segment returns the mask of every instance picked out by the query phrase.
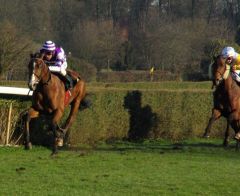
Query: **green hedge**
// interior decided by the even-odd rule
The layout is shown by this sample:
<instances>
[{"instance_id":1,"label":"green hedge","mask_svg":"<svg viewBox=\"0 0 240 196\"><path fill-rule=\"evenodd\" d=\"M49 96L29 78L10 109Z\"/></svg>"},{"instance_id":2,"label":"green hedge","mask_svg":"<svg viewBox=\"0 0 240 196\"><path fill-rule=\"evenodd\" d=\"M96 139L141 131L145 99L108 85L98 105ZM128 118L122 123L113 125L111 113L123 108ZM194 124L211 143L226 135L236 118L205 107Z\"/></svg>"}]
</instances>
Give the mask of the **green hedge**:
<instances>
[{"instance_id":1,"label":"green hedge","mask_svg":"<svg viewBox=\"0 0 240 196\"><path fill-rule=\"evenodd\" d=\"M107 89L92 89L88 97L92 101L92 106L88 109L79 112L75 121L71 129L70 140L72 144L84 143L93 144L98 141L104 141L114 139L124 139L128 138L132 139L157 138L166 138L174 140L178 140L187 138L198 137L202 135L206 126L211 113L212 103L212 92L209 90L152 90L145 90ZM226 121L223 119L217 122L213 127L212 136L222 136L224 132ZM19 102L14 101L14 108L23 111L30 104L28 100L19 99ZM7 96L3 100L11 101ZM68 112L67 110L65 118Z\"/></svg>"},{"instance_id":2,"label":"green hedge","mask_svg":"<svg viewBox=\"0 0 240 196\"><path fill-rule=\"evenodd\" d=\"M118 71L102 72L98 72L97 75L97 79L95 79L99 82L141 82L145 81L145 82L153 80L154 81L175 81L179 79L179 78L177 75L170 72L157 70L155 72L154 70L154 76L153 74L152 80L148 70L146 71L134 70L131 70L127 71Z\"/></svg>"}]
</instances>

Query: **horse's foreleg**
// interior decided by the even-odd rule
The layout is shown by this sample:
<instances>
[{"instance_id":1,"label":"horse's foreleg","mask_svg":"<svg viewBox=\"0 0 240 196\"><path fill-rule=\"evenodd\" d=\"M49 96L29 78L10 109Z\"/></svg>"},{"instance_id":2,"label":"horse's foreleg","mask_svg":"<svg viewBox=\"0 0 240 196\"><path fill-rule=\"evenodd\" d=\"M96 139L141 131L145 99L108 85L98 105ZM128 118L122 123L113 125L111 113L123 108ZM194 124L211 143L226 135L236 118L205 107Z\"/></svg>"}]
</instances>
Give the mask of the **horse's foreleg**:
<instances>
[{"instance_id":1,"label":"horse's foreleg","mask_svg":"<svg viewBox=\"0 0 240 196\"><path fill-rule=\"evenodd\" d=\"M39 112L35 110L32 108L30 108L27 114L27 116L25 120L25 149L27 150L32 148L32 145L30 141L30 123L31 119L36 118L39 116Z\"/></svg>"},{"instance_id":2,"label":"horse's foreleg","mask_svg":"<svg viewBox=\"0 0 240 196\"><path fill-rule=\"evenodd\" d=\"M221 113L219 110L215 109L212 110L212 115L210 119L209 120L208 124L203 135L204 138L208 138L211 130L212 125L219 117L220 119Z\"/></svg>"},{"instance_id":3,"label":"horse's foreleg","mask_svg":"<svg viewBox=\"0 0 240 196\"><path fill-rule=\"evenodd\" d=\"M63 140L63 134L60 134L58 131L58 124L60 120L63 115L63 110L59 109L55 110L54 113L53 118L51 124L51 128L53 132L54 139L53 144L53 150L52 155L56 154L58 151L58 146L62 146L62 144L61 144Z\"/></svg>"},{"instance_id":4,"label":"horse's foreleg","mask_svg":"<svg viewBox=\"0 0 240 196\"><path fill-rule=\"evenodd\" d=\"M240 145L240 140L236 140L236 149L235 147L236 151L239 151Z\"/></svg>"},{"instance_id":5,"label":"horse's foreleg","mask_svg":"<svg viewBox=\"0 0 240 196\"><path fill-rule=\"evenodd\" d=\"M230 128L230 126L229 128L230 124L229 119L227 119L227 128L226 126L225 136L223 144L226 148L227 147L229 143L229 142Z\"/></svg>"}]
</instances>

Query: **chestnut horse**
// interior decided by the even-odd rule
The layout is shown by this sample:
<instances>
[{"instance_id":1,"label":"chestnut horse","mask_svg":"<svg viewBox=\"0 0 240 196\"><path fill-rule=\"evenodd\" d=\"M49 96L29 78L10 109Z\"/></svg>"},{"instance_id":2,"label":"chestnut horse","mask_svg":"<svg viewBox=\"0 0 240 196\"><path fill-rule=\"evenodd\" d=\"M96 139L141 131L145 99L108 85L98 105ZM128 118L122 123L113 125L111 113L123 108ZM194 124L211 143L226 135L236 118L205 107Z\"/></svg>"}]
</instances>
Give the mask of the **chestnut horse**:
<instances>
[{"instance_id":1,"label":"chestnut horse","mask_svg":"<svg viewBox=\"0 0 240 196\"><path fill-rule=\"evenodd\" d=\"M86 95L86 91L85 82L79 77L75 85L71 90L71 96L66 99L65 95L66 95L64 82L60 80L58 76L50 72L48 65L44 62L42 54L36 53L31 55L31 59L28 66L29 72L29 80L28 85L31 90L33 90L32 105L29 109L27 115L25 126L25 149L30 149L31 147L29 128L29 124L31 119L39 117L40 114L50 115L51 119L50 127L53 132L54 139L53 146L53 155L57 153L58 147L63 145L63 139L65 135L72 123L79 109L80 104ZM68 117L62 129L59 127L59 123L64 113L64 109L71 103L71 109Z\"/></svg>"},{"instance_id":2,"label":"chestnut horse","mask_svg":"<svg viewBox=\"0 0 240 196\"><path fill-rule=\"evenodd\" d=\"M224 82L224 90L228 98L229 108L230 114L229 112L228 120L230 125L231 125L235 132L235 138L237 142L236 148L239 149L240 141L240 87L237 83L232 77L230 65L225 64L225 59L224 59L220 56L218 56L215 63L214 63L212 68L213 74L213 80L215 85L218 86L223 82Z\"/></svg>"},{"instance_id":3,"label":"chestnut horse","mask_svg":"<svg viewBox=\"0 0 240 196\"><path fill-rule=\"evenodd\" d=\"M218 57L217 56L214 60L213 64L210 65L210 69L209 78L211 78L213 83L212 88L216 87L214 92L213 93L213 104L212 113L207 126L204 133L203 137L208 138L212 127L213 123L221 117L223 116L224 117L227 119L227 124L225 132L225 136L223 144L224 146L228 146L229 141L230 129L229 130L230 127L228 119L230 112L229 103L227 93L225 92L224 85L224 81L223 81L218 85L215 84L215 81L212 74L213 72L212 68L217 66L215 64L216 62Z\"/></svg>"},{"instance_id":4,"label":"chestnut horse","mask_svg":"<svg viewBox=\"0 0 240 196\"><path fill-rule=\"evenodd\" d=\"M230 114L228 98L226 93L224 89L224 82L223 82L218 85L213 93L213 105L211 117L210 116L209 121L204 133L203 137L205 138L209 138L209 134L210 134L213 123L221 117L223 116L224 117L227 119L227 124L225 132L225 136L224 139L223 144L225 147L228 146L229 140L230 131L230 127L229 123L228 118Z\"/></svg>"}]
</instances>

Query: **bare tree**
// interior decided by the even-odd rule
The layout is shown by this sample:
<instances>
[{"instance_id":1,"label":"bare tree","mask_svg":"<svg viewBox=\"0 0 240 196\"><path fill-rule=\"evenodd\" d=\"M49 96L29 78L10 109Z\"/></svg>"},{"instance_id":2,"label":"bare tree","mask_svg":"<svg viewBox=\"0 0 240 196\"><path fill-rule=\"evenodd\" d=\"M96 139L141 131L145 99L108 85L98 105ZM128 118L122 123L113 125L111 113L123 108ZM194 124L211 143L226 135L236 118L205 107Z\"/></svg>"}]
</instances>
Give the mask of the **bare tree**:
<instances>
[{"instance_id":1,"label":"bare tree","mask_svg":"<svg viewBox=\"0 0 240 196\"><path fill-rule=\"evenodd\" d=\"M9 22L5 21L0 24L0 35L1 33L0 42L0 73L2 76L7 74L7 72L21 67L26 69L28 67L25 63L26 58L28 58L30 52L33 47L33 44L31 40L26 37L25 37L21 35L20 37L20 32L17 31L16 27Z\"/></svg>"}]
</instances>

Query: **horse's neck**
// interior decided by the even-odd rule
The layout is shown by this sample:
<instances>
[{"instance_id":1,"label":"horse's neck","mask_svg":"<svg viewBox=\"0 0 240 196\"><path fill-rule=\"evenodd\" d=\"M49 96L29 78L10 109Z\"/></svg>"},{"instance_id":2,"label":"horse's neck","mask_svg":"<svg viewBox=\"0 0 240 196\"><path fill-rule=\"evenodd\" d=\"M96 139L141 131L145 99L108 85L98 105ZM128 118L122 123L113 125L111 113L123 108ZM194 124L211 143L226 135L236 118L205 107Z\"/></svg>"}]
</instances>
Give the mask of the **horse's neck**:
<instances>
[{"instance_id":1,"label":"horse's neck","mask_svg":"<svg viewBox=\"0 0 240 196\"><path fill-rule=\"evenodd\" d=\"M43 70L43 73L41 81L43 84L49 84L49 83L51 79L51 73L47 66L46 64L46 66Z\"/></svg>"},{"instance_id":2,"label":"horse's neck","mask_svg":"<svg viewBox=\"0 0 240 196\"><path fill-rule=\"evenodd\" d=\"M217 94L223 94L221 93L225 92L225 80L222 81L224 82L221 82L218 86L217 85L215 90L214 93Z\"/></svg>"},{"instance_id":3,"label":"horse's neck","mask_svg":"<svg viewBox=\"0 0 240 196\"><path fill-rule=\"evenodd\" d=\"M237 96L239 96L240 98L240 87L237 83L232 77L230 73L228 77L225 81L225 89L228 94L230 102L231 100L231 99Z\"/></svg>"}]
</instances>

